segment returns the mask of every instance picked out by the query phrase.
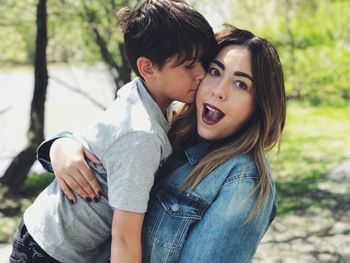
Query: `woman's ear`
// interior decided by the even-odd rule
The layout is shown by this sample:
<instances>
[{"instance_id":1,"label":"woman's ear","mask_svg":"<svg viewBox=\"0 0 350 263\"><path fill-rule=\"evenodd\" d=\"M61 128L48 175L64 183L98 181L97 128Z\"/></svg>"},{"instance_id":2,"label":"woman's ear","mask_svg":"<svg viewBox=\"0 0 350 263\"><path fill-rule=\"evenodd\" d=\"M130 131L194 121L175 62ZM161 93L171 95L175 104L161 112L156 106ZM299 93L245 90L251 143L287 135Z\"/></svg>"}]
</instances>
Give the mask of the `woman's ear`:
<instances>
[{"instance_id":1,"label":"woman's ear","mask_svg":"<svg viewBox=\"0 0 350 263\"><path fill-rule=\"evenodd\" d=\"M138 70L141 76L146 82L150 82L155 79L155 76L154 65L151 60L145 57L139 57L136 62Z\"/></svg>"}]
</instances>

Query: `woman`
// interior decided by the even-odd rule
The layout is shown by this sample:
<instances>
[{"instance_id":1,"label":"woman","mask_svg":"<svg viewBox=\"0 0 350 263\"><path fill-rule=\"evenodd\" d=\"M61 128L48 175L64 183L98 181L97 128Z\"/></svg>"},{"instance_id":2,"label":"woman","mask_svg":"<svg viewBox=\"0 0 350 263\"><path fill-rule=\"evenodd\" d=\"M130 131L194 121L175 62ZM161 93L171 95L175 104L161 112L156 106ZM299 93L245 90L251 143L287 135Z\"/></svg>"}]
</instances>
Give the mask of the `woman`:
<instances>
[{"instance_id":1,"label":"woman","mask_svg":"<svg viewBox=\"0 0 350 263\"><path fill-rule=\"evenodd\" d=\"M244 30L229 27L216 35L220 51L209 66L208 71L197 92L195 105L186 105L174 120L169 136L175 149L172 155L161 169L156 177L143 227L142 244L144 262L250 262L261 239L275 217L276 195L268 163L264 156L265 151L269 150L278 142L284 126L286 109L283 71L276 51L271 43ZM97 181L91 178L91 172L86 169L82 146L68 141L69 148L66 148L68 139L56 141L50 153L51 160L57 177L63 182L64 190L68 197L72 198L69 186L84 198L98 198L99 187ZM38 152L42 163L49 169L48 160L48 151L52 142L46 142ZM98 163L90 154L86 153L88 158ZM81 161L67 165L77 159Z\"/></svg>"}]
</instances>

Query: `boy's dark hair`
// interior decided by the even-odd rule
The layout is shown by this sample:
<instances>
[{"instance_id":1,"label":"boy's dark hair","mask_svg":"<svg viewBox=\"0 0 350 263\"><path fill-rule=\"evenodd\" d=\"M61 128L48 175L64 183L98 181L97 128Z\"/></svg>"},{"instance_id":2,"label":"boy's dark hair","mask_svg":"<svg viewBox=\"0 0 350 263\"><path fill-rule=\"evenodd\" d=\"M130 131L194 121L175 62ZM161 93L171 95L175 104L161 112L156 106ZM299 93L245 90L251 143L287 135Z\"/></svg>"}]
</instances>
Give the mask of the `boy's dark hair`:
<instances>
[{"instance_id":1,"label":"boy's dark hair","mask_svg":"<svg viewBox=\"0 0 350 263\"><path fill-rule=\"evenodd\" d=\"M136 62L139 57L146 57L161 69L168 59L176 55L178 56L174 66L180 65L186 61L193 63L198 60L202 60L203 66L207 66L208 63L215 54L216 50L216 43L212 28L203 16L184 1L180 0L146 0L132 9L122 9L118 14L119 23L122 27L124 33L125 49L128 60L131 67L138 76L140 76Z\"/></svg>"}]
</instances>

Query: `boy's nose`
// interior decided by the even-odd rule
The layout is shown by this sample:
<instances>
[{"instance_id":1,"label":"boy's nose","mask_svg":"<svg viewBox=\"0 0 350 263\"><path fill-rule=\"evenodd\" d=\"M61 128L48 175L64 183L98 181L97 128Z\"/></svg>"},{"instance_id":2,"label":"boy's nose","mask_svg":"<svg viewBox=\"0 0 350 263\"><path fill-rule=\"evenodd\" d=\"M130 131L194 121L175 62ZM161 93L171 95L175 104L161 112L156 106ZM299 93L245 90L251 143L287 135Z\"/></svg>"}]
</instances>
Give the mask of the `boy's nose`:
<instances>
[{"instance_id":1,"label":"boy's nose","mask_svg":"<svg viewBox=\"0 0 350 263\"><path fill-rule=\"evenodd\" d=\"M196 65L197 63L196 67L195 76L197 80L203 80L206 74L206 72L202 64L203 63L197 62Z\"/></svg>"}]
</instances>

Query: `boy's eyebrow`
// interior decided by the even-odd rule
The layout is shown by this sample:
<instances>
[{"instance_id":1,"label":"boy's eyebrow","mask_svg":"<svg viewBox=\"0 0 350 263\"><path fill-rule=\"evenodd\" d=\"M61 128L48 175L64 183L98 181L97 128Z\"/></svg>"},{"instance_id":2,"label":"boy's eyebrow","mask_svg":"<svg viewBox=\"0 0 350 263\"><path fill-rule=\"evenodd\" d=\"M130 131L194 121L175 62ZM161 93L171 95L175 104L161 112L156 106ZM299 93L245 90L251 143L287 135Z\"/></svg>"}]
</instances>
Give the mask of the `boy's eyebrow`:
<instances>
[{"instance_id":1,"label":"boy's eyebrow","mask_svg":"<svg viewBox=\"0 0 350 263\"><path fill-rule=\"evenodd\" d=\"M239 71L234 72L234 75L237 76L244 77L249 79L253 82L254 82L253 79L253 77L246 73ZM215 59L211 62L217 65L223 70L225 70L225 65L219 61Z\"/></svg>"}]
</instances>

